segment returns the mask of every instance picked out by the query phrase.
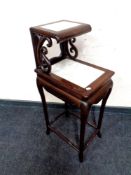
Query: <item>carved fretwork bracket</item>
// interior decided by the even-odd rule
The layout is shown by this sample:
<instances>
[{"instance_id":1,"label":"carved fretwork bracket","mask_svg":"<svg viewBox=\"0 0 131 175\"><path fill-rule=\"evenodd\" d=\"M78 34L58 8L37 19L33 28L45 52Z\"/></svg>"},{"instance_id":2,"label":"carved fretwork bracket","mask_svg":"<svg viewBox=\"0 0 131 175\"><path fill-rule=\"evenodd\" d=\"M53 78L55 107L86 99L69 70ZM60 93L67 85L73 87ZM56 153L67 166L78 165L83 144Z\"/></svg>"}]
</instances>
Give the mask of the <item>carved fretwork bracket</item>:
<instances>
[{"instance_id":1,"label":"carved fretwork bracket","mask_svg":"<svg viewBox=\"0 0 131 175\"><path fill-rule=\"evenodd\" d=\"M41 63L40 67L43 72L50 73L51 69L51 63L49 59L48 59L46 55L48 54L48 50L47 47L51 47L52 46L52 42L51 38L43 37L44 36L39 36L39 41L37 49L37 57L40 59ZM44 46L45 41L47 41L47 42L46 46Z\"/></svg>"},{"instance_id":2,"label":"carved fretwork bracket","mask_svg":"<svg viewBox=\"0 0 131 175\"><path fill-rule=\"evenodd\" d=\"M70 59L75 59L78 55L78 51L74 44L73 43L77 40L74 38L72 38L68 40L61 43L60 44L61 54L64 58L67 57L72 58Z\"/></svg>"},{"instance_id":3,"label":"carved fretwork bracket","mask_svg":"<svg viewBox=\"0 0 131 175\"><path fill-rule=\"evenodd\" d=\"M51 63L49 59L48 59L46 55L48 54L48 50L47 48L52 46L52 39L36 33L31 31L32 40L34 52L36 63L37 68L41 69L42 71L46 73L50 73L51 71ZM46 46L45 43L45 42L47 42Z\"/></svg>"},{"instance_id":4,"label":"carved fretwork bracket","mask_svg":"<svg viewBox=\"0 0 131 175\"><path fill-rule=\"evenodd\" d=\"M52 46L52 42L51 38L46 37L42 35L36 34L35 33L35 37L37 38L37 45L35 46L35 50L36 60L38 63L38 68L40 68L43 72L48 73L50 73L51 69L51 63L49 59L48 59L46 55L48 54L48 50L47 47L51 47ZM44 43L47 42L47 43L45 46Z\"/></svg>"},{"instance_id":5,"label":"carved fretwork bracket","mask_svg":"<svg viewBox=\"0 0 131 175\"><path fill-rule=\"evenodd\" d=\"M48 52L48 48L51 47L52 47L53 43L51 38L43 36L43 35L32 32L31 31L32 40L34 51L36 62L37 68L41 69L44 73L50 73L51 71L51 65L56 63L61 60L67 58L67 57L71 59L75 59L78 55L78 51L74 44L74 42L77 40L74 38L72 38L68 40L61 43L60 44L60 55L58 57L54 57L50 59L49 60L47 56ZM47 41L47 45L46 43Z\"/></svg>"},{"instance_id":6,"label":"carved fretwork bracket","mask_svg":"<svg viewBox=\"0 0 131 175\"><path fill-rule=\"evenodd\" d=\"M78 55L78 51L74 44L73 44L76 40L77 39L73 38L68 41L69 43L68 44L70 45L70 49L68 45L68 56L73 59L75 59Z\"/></svg>"}]
</instances>

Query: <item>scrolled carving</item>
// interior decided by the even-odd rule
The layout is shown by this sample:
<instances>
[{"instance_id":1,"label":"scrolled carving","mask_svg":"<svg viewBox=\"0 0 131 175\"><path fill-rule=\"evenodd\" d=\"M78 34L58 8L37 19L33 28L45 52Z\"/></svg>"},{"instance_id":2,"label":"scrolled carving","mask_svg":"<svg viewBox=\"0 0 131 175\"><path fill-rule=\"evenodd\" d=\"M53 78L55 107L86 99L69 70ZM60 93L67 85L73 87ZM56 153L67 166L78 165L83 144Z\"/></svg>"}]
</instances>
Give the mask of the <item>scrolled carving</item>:
<instances>
[{"instance_id":1,"label":"scrolled carving","mask_svg":"<svg viewBox=\"0 0 131 175\"><path fill-rule=\"evenodd\" d=\"M77 40L74 38L72 38L68 40L68 48L67 53L70 58L75 59L78 55L78 51L74 44L73 43Z\"/></svg>"},{"instance_id":2,"label":"scrolled carving","mask_svg":"<svg viewBox=\"0 0 131 175\"><path fill-rule=\"evenodd\" d=\"M51 47L52 46L52 42L51 38L49 38L39 35L39 40L37 48L37 58L40 59L40 63L41 62L39 66L43 72L48 73L52 72L51 71L51 65L50 61L47 57L46 55L48 54L48 50L47 47ZM46 42L47 40L47 42L46 46L43 44Z\"/></svg>"},{"instance_id":3,"label":"scrolled carving","mask_svg":"<svg viewBox=\"0 0 131 175\"><path fill-rule=\"evenodd\" d=\"M58 62L63 59L67 58L68 57L72 59L75 59L78 55L78 51L74 44L74 42L77 40L74 38L72 38L68 40L64 41L60 43L60 54L59 56L48 59L47 55L48 53L48 48L53 46L52 38L47 37L42 34L39 34L35 32L31 32L32 40L34 51L36 63L37 68L42 70L45 73L50 73L51 71L51 65L52 65Z\"/></svg>"}]
</instances>

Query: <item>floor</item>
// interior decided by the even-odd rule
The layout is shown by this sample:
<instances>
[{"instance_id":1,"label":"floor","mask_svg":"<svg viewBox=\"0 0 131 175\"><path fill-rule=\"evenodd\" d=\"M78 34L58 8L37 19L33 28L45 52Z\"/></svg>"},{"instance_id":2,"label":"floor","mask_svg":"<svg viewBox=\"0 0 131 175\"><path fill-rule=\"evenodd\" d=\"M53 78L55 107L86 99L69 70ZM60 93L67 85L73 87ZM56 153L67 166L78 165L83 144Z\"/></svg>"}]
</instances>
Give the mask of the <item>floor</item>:
<instances>
[{"instance_id":1,"label":"floor","mask_svg":"<svg viewBox=\"0 0 131 175\"><path fill-rule=\"evenodd\" d=\"M53 133L47 136L45 132L45 123L42 109L41 105L37 105L32 103L32 105L28 105L28 103L2 103L1 101L0 106L0 175L131 175L131 112L122 112L122 109L114 111L108 110L105 112L103 124L102 129L102 138L97 138L90 144L88 148L84 153L84 162L80 163L78 159L78 155L76 151L62 141ZM68 117L64 116L58 121L57 126L76 142L78 142L79 138L79 120L72 116ZM59 108L58 106L52 105L49 109L50 118L52 118L62 111L62 107ZM90 115L90 119L93 115L97 118L98 114L98 110L94 108ZM89 133L88 128L87 129L87 133Z\"/></svg>"}]
</instances>

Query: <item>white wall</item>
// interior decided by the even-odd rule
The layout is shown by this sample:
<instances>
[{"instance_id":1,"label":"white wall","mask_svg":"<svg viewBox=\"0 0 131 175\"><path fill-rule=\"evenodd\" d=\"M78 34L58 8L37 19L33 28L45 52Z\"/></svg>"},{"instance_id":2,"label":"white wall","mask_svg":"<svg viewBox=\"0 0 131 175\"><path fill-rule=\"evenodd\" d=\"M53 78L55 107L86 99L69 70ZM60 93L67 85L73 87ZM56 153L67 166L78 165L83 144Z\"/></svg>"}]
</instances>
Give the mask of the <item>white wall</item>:
<instances>
[{"instance_id":1,"label":"white wall","mask_svg":"<svg viewBox=\"0 0 131 175\"><path fill-rule=\"evenodd\" d=\"M114 84L114 88L107 105L120 106L131 106L131 83L130 79L131 71L130 61L131 57L131 33L130 35L131 27L131 22L130 18L131 14L130 7L130 0L76 0L68 0L64 1L60 0L47 0L49 1L41 0L24 0L20 1L16 0L5 0L0 2L0 74L0 98L3 99L39 100L40 100L35 83L35 74L33 71L35 67L34 57L32 47L29 30L29 27L50 22L56 20L65 19L84 22L91 24L93 31L78 38L77 43L76 43L80 50L79 57L84 60L113 70L117 73L113 76ZM52 97L48 97L49 101L53 101Z\"/></svg>"}]
</instances>

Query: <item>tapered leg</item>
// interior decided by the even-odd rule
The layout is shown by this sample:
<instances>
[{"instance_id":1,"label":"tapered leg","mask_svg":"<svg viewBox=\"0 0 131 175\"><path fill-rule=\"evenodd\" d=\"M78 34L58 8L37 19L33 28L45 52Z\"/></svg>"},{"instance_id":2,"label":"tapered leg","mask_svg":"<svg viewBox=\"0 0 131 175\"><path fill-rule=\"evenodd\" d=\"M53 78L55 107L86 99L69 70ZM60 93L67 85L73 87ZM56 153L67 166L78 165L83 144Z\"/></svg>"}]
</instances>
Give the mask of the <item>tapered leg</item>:
<instances>
[{"instance_id":1,"label":"tapered leg","mask_svg":"<svg viewBox=\"0 0 131 175\"><path fill-rule=\"evenodd\" d=\"M97 129L99 130L97 134L97 136L101 138L101 132L100 131L102 123L104 111L107 100L111 92L112 88L111 87L104 98L103 98L100 110L99 118L98 123Z\"/></svg>"},{"instance_id":2,"label":"tapered leg","mask_svg":"<svg viewBox=\"0 0 131 175\"><path fill-rule=\"evenodd\" d=\"M48 126L49 126L49 120L48 116L47 105L44 93L44 91L38 80L38 78L36 81L39 93L40 93L41 98L43 106L43 111L45 116L46 126L47 128L46 133L49 134L50 132L50 130Z\"/></svg>"},{"instance_id":3,"label":"tapered leg","mask_svg":"<svg viewBox=\"0 0 131 175\"><path fill-rule=\"evenodd\" d=\"M86 104L87 103L81 103L81 108L80 106L81 114L81 119L80 134L80 138L79 153L79 158L80 162L83 162L83 158L84 144L85 131L87 118L90 110L91 106Z\"/></svg>"}]
</instances>

